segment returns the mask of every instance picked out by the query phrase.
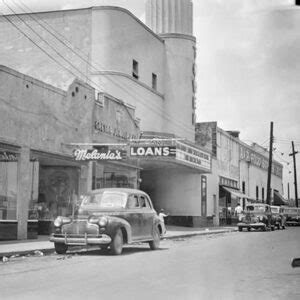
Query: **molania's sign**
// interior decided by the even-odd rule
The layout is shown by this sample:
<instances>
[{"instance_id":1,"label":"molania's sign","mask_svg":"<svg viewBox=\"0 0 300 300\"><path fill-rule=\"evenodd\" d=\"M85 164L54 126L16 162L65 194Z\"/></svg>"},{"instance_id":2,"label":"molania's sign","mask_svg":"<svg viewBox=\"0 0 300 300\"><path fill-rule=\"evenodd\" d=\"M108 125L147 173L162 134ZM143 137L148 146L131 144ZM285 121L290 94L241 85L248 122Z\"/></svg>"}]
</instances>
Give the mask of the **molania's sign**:
<instances>
[{"instance_id":1,"label":"molania's sign","mask_svg":"<svg viewBox=\"0 0 300 300\"><path fill-rule=\"evenodd\" d=\"M119 150L113 149L115 150L111 150L105 149L107 150L101 150L101 151L97 149L91 150L79 149L75 149L74 154L75 160L79 161L83 161L96 160L94 161L101 160L122 160L125 156L126 158L126 151L124 150Z\"/></svg>"},{"instance_id":2,"label":"molania's sign","mask_svg":"<svg viewBox=\"0 0 300 300\"><path fill-rule=\"evenodd\" d=\"M174 146L134 146L130 148L130 155L134 157L148 157L146 156L155 157L153 156L157 157L161 156L162 157L175 157L176 155L176 147Z\"/></svg>"}]
</instances>

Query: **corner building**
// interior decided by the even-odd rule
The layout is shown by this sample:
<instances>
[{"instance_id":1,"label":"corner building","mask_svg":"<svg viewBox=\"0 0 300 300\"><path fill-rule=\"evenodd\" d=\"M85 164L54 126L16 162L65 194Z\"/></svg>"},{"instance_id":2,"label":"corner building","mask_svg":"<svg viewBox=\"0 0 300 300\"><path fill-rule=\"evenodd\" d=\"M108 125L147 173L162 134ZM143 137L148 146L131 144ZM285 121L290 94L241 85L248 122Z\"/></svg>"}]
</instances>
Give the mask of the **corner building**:
<instances>
[{"instance_id":1,"label":"corner building","mask_svg":"<svg viewBox=\"0 0 300 300\"><path fill-rule=\"evenodd\" d=\"M135 116L139 119L140 139L133 153L141 153L150 147L172 147L176 149L174 156L142 156L134 157L140 170L139 187L149 193L157 209L164 208L170 215L169 222L191 226L212 225L213 207L207 197L207 183L206 174L210 174L212 164L210 152L195 145L195 99L196 87L195 76L196 40L193 34L193 13L191 0L169 1L150 0L146 4L146 22L147 26L126 9L107 6L6 16L11 22L0 16L0 63L59 88L66 90L76 77L95 88L96 98L101 102L102 94L106 93L135 109ZM99 128L106 134L107 121L103 120ZM24 32L41 47L36 47L29 39L25 37ZM107 142L104 138L97 142ZM95 175L99 171L94 167ZM32 28L39 36L33 33Z\"/></svg>"}]
</instances>

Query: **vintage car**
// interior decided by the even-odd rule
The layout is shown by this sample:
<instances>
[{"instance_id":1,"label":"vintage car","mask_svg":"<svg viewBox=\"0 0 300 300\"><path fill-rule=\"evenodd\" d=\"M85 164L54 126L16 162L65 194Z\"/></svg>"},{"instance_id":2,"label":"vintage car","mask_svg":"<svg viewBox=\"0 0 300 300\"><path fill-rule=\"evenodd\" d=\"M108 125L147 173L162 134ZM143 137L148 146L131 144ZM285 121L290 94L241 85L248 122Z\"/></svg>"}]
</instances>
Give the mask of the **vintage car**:
<instances>
[{"instance_id":1,"label":"vintage car","mask_svg":"<svg viewBox=\"0 0 300 300\"><path fill-rule=\"evenodd\" d=\"M283 208L279 206L273 206L272 204L271 209L273 222L275 226L275 228L280 229L285 229L286 225L286 217L284 213Z\"/></svg>"},{"instance_id":2,"label":"vintage car","mask_svg":"<svg viewBox=\"0 0 300 300\"><path fill-rule=\"evenodd\" d=\"M78 245L76 246L98 245L102 250L110 248L112 254L117 255L122 254L123 244L130 244L136 242L148 242L152 250L158 249L159 247L162 230L157 213L154 209L149 196L142 191L134 189L116 188L97 189L84 196L77 212L73 217L66 217L60 216L55 219L54 224L54 231L49 240L54 243L56 252L61 255L66 252L69 246Z\"/></svg>"},{"instance_id":3,"label":"vintage car","mask_svg":"<svg viewBox=\"0 0 300 300\"><path fill-rule=\"evenodd\" d=\"M244 214L241 218L241 221L237 224L239 231L242 231L245 227L250 232L252 228L255 229L260 229L264 231L268 230L272 230L272 232L275 228L274 221L272 218L272 214L270 205L261 203L257 203L253 204L248 204L245 209Z\"/></svg>"},{"instance_id":4,"label":"vintage car","mask_svg":"<svg viewBox=\"0 0 300 300\"><path fill-rule=\"evenodd\" d=\"M289 226L299 226L300 224L300 208L294 207L283 207L283 213L286 217L286 224Z\"/></svg>"}]
</instances>

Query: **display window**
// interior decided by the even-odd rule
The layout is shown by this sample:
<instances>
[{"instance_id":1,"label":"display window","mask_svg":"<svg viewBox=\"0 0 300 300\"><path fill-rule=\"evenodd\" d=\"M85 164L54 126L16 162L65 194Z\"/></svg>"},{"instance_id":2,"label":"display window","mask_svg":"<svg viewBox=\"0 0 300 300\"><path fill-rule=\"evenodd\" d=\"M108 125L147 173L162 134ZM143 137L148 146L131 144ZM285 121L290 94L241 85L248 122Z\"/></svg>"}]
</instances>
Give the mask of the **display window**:
<instances>
[{"instance_id":1,"label":"display window","mask_svg":"<svg viewBox=\"0 0 300 300\"><path fill-rule=\"evenodd\" d=\"M18 165L17 161L0 161L0 220L17 220L17 177Z\"/></svg>"},{"instance_id":2,"label":"display window","mask_svg":"<svg viewBox=\"0 0 300 300\"><path fill-rule=\"evenodd\" d=\"M107 165L100 164L95 162L93 165L92 189L107 188L113 187L134 188L136 187L137 179L137 174L136 170L132 170L123 166Z\"/></svg>"}]
</instances>

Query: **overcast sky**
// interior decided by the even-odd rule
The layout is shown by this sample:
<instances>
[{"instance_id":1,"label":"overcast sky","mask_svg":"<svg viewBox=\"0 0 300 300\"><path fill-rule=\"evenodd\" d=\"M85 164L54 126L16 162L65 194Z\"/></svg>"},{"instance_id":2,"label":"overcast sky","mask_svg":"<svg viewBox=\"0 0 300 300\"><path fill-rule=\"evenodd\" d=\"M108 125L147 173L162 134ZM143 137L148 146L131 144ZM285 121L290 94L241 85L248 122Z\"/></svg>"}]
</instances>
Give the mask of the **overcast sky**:
<instances>
[{"instance_id":1,"label":"overcast sky","mask_svg":"<svg viewBox=\"0 0 300 300\"><path fill-rule=\"evenodd\" d=\"M239 130L241 139L249 143L253 141L268 147L270 121L274 121L275 151L275 159L284 164L284 189L286 194L288 180L293 194L293 172L292 159L288 155L291 151L291 141L295 140L296 150L300 150L300 8L293 6L295 0L194 0L194 34L197 39L197 81L198 85L197 100L197 121L218 121L218 126L225 130ZM44 10L76 8L100 5L113 5L125 7L144 21L144 0L4 0L13 7L16 1L20 4L24 3L32 10ZM2 14L8 12L1 0L0 9ZM300 155L298 155L298 165L300 165ZM300 177L298 173L298 183Z\"/></svg>"}]
</instances>

